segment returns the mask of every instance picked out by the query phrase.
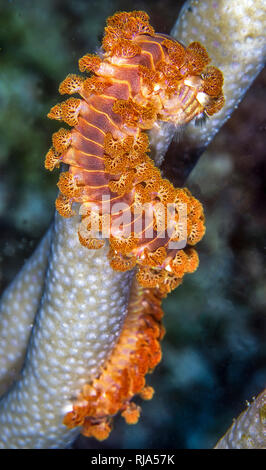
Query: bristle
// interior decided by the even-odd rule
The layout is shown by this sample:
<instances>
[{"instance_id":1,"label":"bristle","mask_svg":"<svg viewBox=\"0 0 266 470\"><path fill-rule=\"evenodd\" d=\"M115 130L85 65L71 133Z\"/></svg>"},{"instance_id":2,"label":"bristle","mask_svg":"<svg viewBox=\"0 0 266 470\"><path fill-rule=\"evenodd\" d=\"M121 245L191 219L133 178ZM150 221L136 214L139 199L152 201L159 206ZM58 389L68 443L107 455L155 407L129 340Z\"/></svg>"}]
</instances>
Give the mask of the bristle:
<instances>
[{"instance_id":1,"label":"bristle","mask_svg":"<svg viewBox=\"0 0 266 470\"><path fill-rule=\"evenodd\" d=\"M51 119L62 120L75 129L70 130L62 129L52 135L53 146L46 155L45 166L50 171L62 162L69 165L69 171L61 173L58 184L60 194L56 201L56 208L63 217L73 216L72 202L80 203L81 221L78 232L80 243L88 249L100 249L105 243L105 237L109 239L109 261L112 269L123 272L135 268L138 285L135 290L138 300L131 302L121 337L103 372L90 384L85 385L71 412L66 415L64 422L68 427L83 425L83 434L102 440L107 438L111 430L113 416L120 411L127 423L132 424L138 421L140 410L131 400L138 393L146 400L152 397L154 389L146 386L145 375L154 368L161 358L160 341L164 331L160 323L161 315L160 300L182 283L184 275L194 272L198 265L198 255L193 246L200 241L205 232L203 207L186 188L178 189L162 176L149 155L149 142L146 130L151 129L162 121L171 123L179 130L189 122L219 112L224 102L222 91L223 80L222 73L214 67L208 66L210 59L204 47L199 42L193 42L186 48L175 40L155 33L144 11L118 12L108 19L103 40L101 57L88 53L79 60L80 72L90 72L90 77L69 74L58 88L61 94L79 93L80 98L71 98L53 107L48 115Z\"/></svg>"}]
</instances>

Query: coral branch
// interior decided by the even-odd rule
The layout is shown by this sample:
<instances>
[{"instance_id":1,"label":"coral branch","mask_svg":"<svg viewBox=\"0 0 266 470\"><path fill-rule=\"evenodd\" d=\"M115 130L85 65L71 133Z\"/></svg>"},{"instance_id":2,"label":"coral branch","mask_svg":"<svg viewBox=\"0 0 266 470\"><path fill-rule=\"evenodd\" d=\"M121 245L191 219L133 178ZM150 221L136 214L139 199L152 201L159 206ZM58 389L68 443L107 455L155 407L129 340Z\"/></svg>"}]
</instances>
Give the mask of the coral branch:
<instances>
[{"instance_id":1,"label":"coral branch","mask_svg":"<svg viewBox=\"0 0 266 470\"><path fill-rule=\"evenodd\" d=\"M223 88L225 99L225 104L222 110L202 125L196 126L188 124L178 144L173 143L165 159L163 159L175 133L175 129L168 126L162 126L161 132L150 130L151 143L156 147L154 158L157 165L161 167L165 176L170 178L173 183L178 185L183 184L199 157L217 132L231 115L264 65L266 57L265 16L265 3L261 0L250 2L246 0L237 0L233 2L222 0L215 2L208 0L202 1L192 0L185 3L175 25L171 31L171 35L186 45L192 41L201 41L205 46L212 60L212 64L222 70L224 78L224 84ZM157 141L161 141L161 146Z\"/></svg>"},{"instance_id":2,"label":"coral branch","mask_svg":"<svg viewBox=\"0 0 266 470\"><path fill-rule=\"evenodd\" d=\"M44 448L63 447L70 443L79 432L79 428L70 431L62 422L64 414L71 409L73 400L78 394L84 384L97 374L101 366L107 359L119 336L127 310L132 273L116 273L110 268L105 249L94 252L82 247L76 235L77 217L66 221L57 214L52 236L51 251L44 292L29 344L25 363L19 380L7 395L3 397L0 407L0 448Z\"/></svg>"},{"instance_id":3,"label":"coral branch","mask_svg":"<svg viewBox=\"0 0 266 470\"><path fill-rule=\"evenodd\" d=\"M43 238L38 247L23 267L15 279L5 291L1 299L0 310L0 335L1 339L0 348L0 397L8 389L14 380L16 380L21 369L25 355L36 312L39 305L45 280L51 237L51 228Z\"/></svg>"}]
</instances>

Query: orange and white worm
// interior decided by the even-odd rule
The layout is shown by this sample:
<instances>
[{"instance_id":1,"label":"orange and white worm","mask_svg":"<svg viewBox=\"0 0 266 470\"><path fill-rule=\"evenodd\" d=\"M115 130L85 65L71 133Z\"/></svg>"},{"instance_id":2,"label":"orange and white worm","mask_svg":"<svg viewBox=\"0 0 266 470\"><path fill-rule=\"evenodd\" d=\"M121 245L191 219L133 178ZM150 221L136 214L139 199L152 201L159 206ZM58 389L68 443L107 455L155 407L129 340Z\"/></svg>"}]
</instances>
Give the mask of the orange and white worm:
<instances>
[{"instance_id":1,"label":"orange and white worm","mask_svg":"<svg viewBox=\"0 0 266 470\"><path fill-rule=\"evenodd\" d=\"M179 127L204 116L211 116L223 107L224 101L222 90L223 76L219 69L209 66L210 59L204 47L198 42L191 43L187 48L166 35L155 33L145 11L119 12L108 18L100 56L88 54L79 60L80 72L90 72L90 77L69 74L59 87L60 94L80 94L56 105L50 111L47 117L65 121L72 129L61 129L52 136L53 145L46 155L45 166L51 171L62 162L69 165L68 171L61 173L58 184L60 192L55 207L64 218L74 215L73 203L80 203L81 221L78 234L81 244L90 249L97 249L103 247L105 229L109 228L109 259L111 267L117 271L126 271L136 267L136 281L131 292L131 300L121 336L105 367L93 382L84 386L71 411L65 416L64 423L69 427L83 425L83 434L101 439L108 437L113 416L120 410L128 424L137 422L140 409L131 400L136 393L147 399L152 398L153 390L145 385L145 375L155 367L161 358L160 340L163 336L161 298L181 284L184 274L194 272L198 265L198 255L193 247L205 233L203 207L187 189L178 189L162 176L149 156L149 141L146 131L160 125L163 120ZM181 223L181 208L186 205L186 244L181 248L172 248L172 243L183 241L184 229ZM149 205L149 228L153 231L147 235L143 210L145 204ZM165 217L169 204L175 208L170 220L172 229L168 234L169 216ZM126 234L121 229L121 219L128 221ZM94 222L99 226L100 236L95 236Z\"/></svg>"}]
</instances>

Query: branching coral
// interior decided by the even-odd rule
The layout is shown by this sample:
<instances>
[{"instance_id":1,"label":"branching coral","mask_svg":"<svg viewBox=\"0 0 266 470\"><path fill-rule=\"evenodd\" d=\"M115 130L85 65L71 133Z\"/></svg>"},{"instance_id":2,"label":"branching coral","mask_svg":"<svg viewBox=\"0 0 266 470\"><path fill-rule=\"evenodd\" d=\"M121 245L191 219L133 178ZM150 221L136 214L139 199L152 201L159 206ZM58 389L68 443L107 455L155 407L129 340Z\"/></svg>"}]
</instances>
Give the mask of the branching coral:
<instances>
[{"instance_id":1,"label":"branching coral","mask_svg":"<svg viewBox=\"0 0 266 470\"><path fill-rule=\"evenodd\" d=\"M40 410L43 406L37 400L34 405L34 400L31 401L32 409L32 413L30 413L26 416L23 415L27 410L31 410L30 403L27 403L27 394L26 392L29 385L28 379L30 378L32 370L31 361L33 354L29 353L27 360L26 366L23 373L23 378L13 390L17 390L16 392L12 391L5 397L2 403L2 409L7 410L2 414L3 418L1 424L6 420L12 419L12 410L15 410L16 418L14 417L17 426L16 430L9 430L7 425L6 428L6 434L2 436L6 443L4 445L9 447L26 446L30 447L46 445L50 447L64 445L74 437L71 433L63 438L60 434L63 428L59 425L57 434L56 428L51 427L51 412L42 419L45 426L41 432L44 434L48 432L51 435L41 441L37 435L39 431L37 424L36 428L32 427L32 419L35 423L38 412L38 405L40 404ZM47 280L47 284L48 293L43 298L41 312L48 308L48 312L51 307L47 302L52 294L53 290L55 290L55 299L57 299L58 294L58 290L62 284L63 273L64 267L60 272L56 266L53 276L53 274L48 275ZM58 405L53 406L51 392L56 389L56 384L52 383L49 385L48 381L45 385L45 400L49 399L49 403L51 403L51 410L59 410ZM37 344L38 335L41 336L41 330L38 326L40 320L44 315L40 313L35 328L35 341L33 338L30 344ZM66 292L63 300L68 303L68 310L62 303L60 306L62 318L65 311L70 314L69 308L72 301ZM69 221L64 223L58 219L56 223L56 227L62 229L62 223L65 228L65 235L68 236L66 227L71 228L71 224ZM38 356L40 361L39 367L43 361L43 357L41 353L41 344L45 345L46 340L48 333L44 334L43 342L38 343L38 349L40 352ZM61 248L65 247L64 257L69 250L69 246L67 243L67 239L63 240L61 237ZM56 236L54 240L52 255L52 259L57 253L58 247L56 247ZM82 266L82 258L85 257L84 252L80 251L79 268ZM70 282L72 285L72 276L75 276L76 268L72 267L70 271L71 278ZM20 403L15 403L15 397L20 389ZM52 360L50 364L51 370L50 376L53 378L54 374L52 371L55 366ZM125 273L121 277L117 278L117 284L120 284L120 279L124 279ZM96 308L101 312L101 306L97 305L94 311L96 314ZM23 428L23 434L19 429L20 422ZM83 281L81 275L78 280L81 285ZM32 434L33 430L37 437L32 438ZM77 322L73 322L72 327L77 326ZM86 262L88 262L88 255L86 252ZM126 302L125 300L121 302L124 306ZM36 297L32 293L32 298ZM29 374L27 378L26 370ZM94 291L93 298L96 296ZM117 305L119 311L119 302ZM47 370L46 373L45 378L47 378ZM12 435L13 432L18 435ZM62 236L63 237L64 231L63 229ZM9 327L6 323L5 327ZM58 390L58 394L60 394L60 390ZM186 28L189 29L189 28L186 24ZM49 273L52 273L51 268ZM117 323L120 323L117 318ZM55 343L53 348L56 348ZM75 305L72 307L76 309ZM115 286L115 280L113 282ZM75 315L77 315L77 309ZM80 271L82 274L82 269ZM19 285L15 283L14 285Z\"/></svg>"},{"instance_id":2,"label":"branching coral","mask_svg":"<svg viewBox=\"0 0 266 470\"><path fill-rule=\"evenodd\" d=\"M220 439L215 448L218 449L228 449L232 448L239 449L265 449L266 445L266 389L251 403L248 403L247 409L240 414L239 418L235 419L232 425L225 435Z\"/></svg>"},{"instance_id":3,"label":"branching coral","mask_svg":"<svg viewBox=\"0 0 266 470\"><path fill-rule=\"evenodd\" d=\"M71 409L72 399L78 394L82 387L99 369L112 350L118 338L126 314L132 273L120 274L115 275L109 265L105 249L90 252L80 244L75 231L77 223L76 217L66 221L57 215L53 232L48 271L46 276L44 292L28 348L26 361L20 379L1 403L1 446L34 448L63 447L71 442L80 429L72 431L62 424L64 414ZM15 426L10 426L10 413L15 412ZM32 280L25 280L26 284Z\"/></svg>"},{"instance_id":4,"label":"branching coral","mask_svg":"<svg viewBox=\"0 0 266 470\"><path fill-rule=\"evenodd\" d=\"M81 224L78 234L82 244L90 249L102 248L104 240L97 237L97 231L109 239L110 248L109 252L110 264L114 270L126 271L136 266L136 278L143 287L159 288L162 294L168 293L181 283L184 274L195 271L198 264L198 256L192 247L201 239L205 231L202 205L185 189L175 189L169 181L164 179L148 155L149 149L148 137L144 130L156 128L162 123L171 123L178 129L192 120L214 115L225 105L222 91L223 77L220 70L209 65L210 59L205 48L196 41L184 48L180 43L155 32L149 23L148 15L144 12L134 11L117 13L108 19L102 44L103 50L102 57L87 54L79 60L79 70L94 73L90 78L71 74L61 83L59 90L61 94L79 94L82 99L72 98L53 106L47 117L63 121L75 128L71 130L61 129L52 136L53 145L46 156L46 168L52 170L62 162L69 164L69 171L61 173L58 185L60 192L56 202L57 209L63 217L73 216L72 205L74 201L80 203ZM186 204L186 234L182 228L182 208ZM171 219L169 209L170 205L175 206ZM175 248L175 242L183 245L183 249Z\"/></svg>"},{"instance_id":5,"label":"branching coral","mask_svg":"<svg viewBox=\"0 0 266 470\"><path fill-rule=\"evenodd\" d=\"M0 332L1 336L0 373L0 394L2 395L9 387L20 372L22 365L33 324L35 315L41 298L48 260L49 248L51 241L51 228L48 232L39 245L36 251L28 261L10 286L5 291L1 299L0 312Z\"/></svg>"},{"instance_id":6,"label":"branching coral","mask_svg":"<svg viewBox=\"0 0 266 470\"><path fill-rule=\"evenodd\" d=\"M160 132L150 132L151 141L156 147L154 159L157 165L163 168L164 172L168 177L171 173L172 180L180 184L189 173L197 160L211 140L228 118L244 95L254 79L264 66L266 53L265 38L265 32L261 27L265 17L265 6L262 1L254 2L237 0L233 2L220 1L214 2L193 0L185 3L175 25L170 34L186 45L191 41L201 40L208 51L214 65L222 70L224 78L224 93L226 98L224 107L219 114L206 121L203 126L195 126L188 124L179 146L169 153L163 162L163 157L173 137L174 129L162 127ZM160 145L157 141L162 140Z\"/></svg>"}]
</instances>

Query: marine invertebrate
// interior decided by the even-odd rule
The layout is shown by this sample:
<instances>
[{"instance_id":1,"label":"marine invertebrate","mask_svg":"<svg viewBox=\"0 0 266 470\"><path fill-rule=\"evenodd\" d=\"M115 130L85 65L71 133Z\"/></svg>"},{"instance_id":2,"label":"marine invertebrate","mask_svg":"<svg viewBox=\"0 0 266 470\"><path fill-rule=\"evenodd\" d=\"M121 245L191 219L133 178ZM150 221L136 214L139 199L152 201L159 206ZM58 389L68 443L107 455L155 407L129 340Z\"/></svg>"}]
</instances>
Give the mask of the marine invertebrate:
<instances>
[{"instance_id":1,"label":"marine invertebrate","mask_svg":"<svg viewBox=\"0 0 266 470\"><path fill-rule=\"evenodd\" d=\"M41 406L40 409L40 421L42 418L42 433L47 435L46 445L42 443L45 441L37 441L36 433L41 429L36 426L35 430L32 425L36 420L36 408L38 409L39 401L35 405L35 412L31 412L30 401L27 402L27 397L30 398L26 392L28 385L25 377L24 380L24 386L21 390L20 400L16 403L16 419L13 414L14 409L12 406L14 403L15 394L9 395L2 403L1 412L4 407L6 415L4 415L9 417L10 422L16 422L16 427L13 425L11 429L7 425L8 433L2 436L5 445L10 447L15 446L23 446L23 440L29 437L25 445L31 447L39 445L59 446L64 444L66 441L60 440L59 433L52 435L50 427L51 422L45 416L45 410L41 419ZM59 229L63 229L62 235L60 242L64 255L67 259L66 255L70 250L78 249L77 245L73 245L69 246L67 242L69 236L67 228L71 227L71 221L63 221L56 217L55 226ZM56 285L52 274L47 277L46 289L49 289L49 295L51 296L54 290L58 289L60 285L64 287L64 280L62 275L56 276ZM60 307L62 322L66 320L65 313L67 303L68 305L68 317L69 319L70 308L68 295L63 296L61 291L60 301L61 301ZM94 309L95 312L101 312L102 305L97 302L97 293L93 291L92 296L96 301L95 308L91 305L88 298L82 300L87 303L89 310ZM52 410L58 409L53 401L55 397L49 393L49 379L46 388L46 395L45 399L49 401ZM19 441L15 433L19 433L19 417L25 413L25 410L29 410L23 423L23 420L21 426L25 434L20 436ZM78 267L80 268L84 261L89 263L88 254L86 256L84 251L80 251ZM71 284L73 277L78 272L72 264L69 270L69 283ZM38 345L41 351L48 339L47 334L41 342L39 332ZM27 367L28 379L33 371L29 365L33 355L30 354L27 360ZM43 313L47 307L49 297L47 294L43 299L42 305ZM53 376L53 365L51 361L52 355L46 358L48 364L50 364L50 376ZM53 338L54 351L54 357L57 357L56 334ZM34 387L33 392L33 396L44 393L42 389L38 390ZM81 312L76 309L76 305L72 305L75 307L75 318L79 318ZM58 240L55 236L53 252L56 251ZM34 335L44 327L43 323L38 330L37 326L34 329ZM53 263L54 273L58 272L57 263ZM81 269L79 283L82 281L82 275L87 276ZM38 315L36 324L39 324L40 318L44 319L45 313L41 317ZM55 383L51 383L51 387L55 391L57 388ZM60 269L63 274L66 265L61 265ZM40 354L37 359L42 363L42 355ZM101 276L104 272L98 272L94 276ZM28 289L28 285L25 279L24 289ZM48 309L53 309L55 304L51 303ZM115 286L118 278L114 277L113 282ZM78 322L71 324L73 328L77 326ZM91 257L91 264L93 265L95 258ZM77 224L76 220L72 220L73 224ZM186 25L186 30L189 30L189 25ZM32 298L34 298L34 293L31 293ZM202 17L206 20L206 14ZM76 225L73 232L77 230ZM116 321L119 323L119 316ZM66 358L62 357L62 362ZM62 428L59 424L60 432ZM68 441L73 437L73 433ZM64 374L63 370L59 371ZM229 41L227 36L226 41ZM49 334L52 332L49 329ZM54 425L59 425L58 422ZM17 285L15 281L14 286ZM49 441L49 434L51 439ZM99 252L99 256L102 254ZM33 433L31 428L33 428ZM37 345L37 337L36 342Z\"/></svg>"},{"instance_id":2,"label":"marine invertebrate","mask_svg":"<svg viewBox=\"0 0 266 470\"><path fill-rule=\"evenodd\" d=\"M154 32L146 13L138 11L117 13L108 19L102 44L104 51L102 57L88 54L79 60L79 70L94 73L88 78L71 74L60 84L59 91L63 94L79 94L83 99L71 98L53 107L47 117L64 121L75 128L71 130L61 129L53 135L53 145L46 157L46 168L51 170L61 162L69 164L69 171L61 173L58 185L60 194L56 202L57 209L62 216L68 217L74 214L71 207L73 202L81 203L80 212L82 218L79 233L81 243L91 249L102 248L104 241L94 236L96 223L100 235L107 230L110 245L109 258L113 269L123 271L137 267L137 280L144 287L158 287L162 293L167 293L180 284L184 274L195 270L198 264L198 257L193 247L204 235L204 219L202 205L185 189L175 189L171 183L162 177L147 154L149 150L146 130L155 127L159 121L181 126L194 119L215 114L222 108L224 101L222 91L223 77L219 69L209 65L210 59L204 47L199 42L193 42L186 48L171 38ZM186 205L187 213L186 227L182 227L181 204ZM174 215L166 211L168 205L174 206ZM175 248L175 242L186 245L183 249ZM148 206L149 214L148 221L143 212Z\"/></svg>"}]
</instances>

